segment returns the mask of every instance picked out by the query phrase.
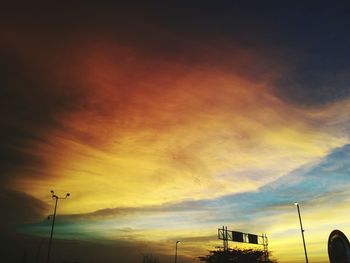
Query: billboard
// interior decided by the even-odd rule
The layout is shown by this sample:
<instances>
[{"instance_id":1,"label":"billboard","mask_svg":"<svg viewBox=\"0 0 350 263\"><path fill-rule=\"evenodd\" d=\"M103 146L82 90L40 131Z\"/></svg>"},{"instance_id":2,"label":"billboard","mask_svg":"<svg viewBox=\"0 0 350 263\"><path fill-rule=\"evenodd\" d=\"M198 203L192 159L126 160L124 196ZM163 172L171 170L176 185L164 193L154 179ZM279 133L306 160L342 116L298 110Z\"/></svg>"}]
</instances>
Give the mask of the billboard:
<instances>
[{"instance_id":1,"label":"billboard","mask_svg":"<svg viewBox=\"0 0 350 263\"><path fill-rule=\"evenodd\" d=\"M222 240L232 241L237 242L254 244L261 245L265 245L267 241L267 239L266 235L262 235L260 236L255 234L245 233L237 231L226 230L228 229L223 227L218 229L218 238Z\"/></svg>"}]
</instances>

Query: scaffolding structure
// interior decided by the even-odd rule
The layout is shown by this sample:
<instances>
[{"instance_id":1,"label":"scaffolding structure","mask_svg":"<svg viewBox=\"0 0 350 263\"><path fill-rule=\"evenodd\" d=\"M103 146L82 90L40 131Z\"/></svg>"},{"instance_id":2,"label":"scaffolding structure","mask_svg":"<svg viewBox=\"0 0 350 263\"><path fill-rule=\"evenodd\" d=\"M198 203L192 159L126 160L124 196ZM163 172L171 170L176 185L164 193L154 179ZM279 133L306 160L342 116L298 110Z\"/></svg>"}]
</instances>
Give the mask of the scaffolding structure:
<instances>
[{"instance_id":1,"label":"scaffolding structure","mask_svg":"<svg viewBox=\"0 0 350 263\"><path fill-rule=\"evenodd\" d=\"M266 235L266 234L259 235L240 232L236 231L229 230L228 231L227 226L221 226L223 227L218 229L218 239L223 240L223 248L225 251L228 250L228 241L229 241L254 244L263 246L264 258L265 262L269 261L268 260L268 239Z\"/></svg>"}]
</instances>

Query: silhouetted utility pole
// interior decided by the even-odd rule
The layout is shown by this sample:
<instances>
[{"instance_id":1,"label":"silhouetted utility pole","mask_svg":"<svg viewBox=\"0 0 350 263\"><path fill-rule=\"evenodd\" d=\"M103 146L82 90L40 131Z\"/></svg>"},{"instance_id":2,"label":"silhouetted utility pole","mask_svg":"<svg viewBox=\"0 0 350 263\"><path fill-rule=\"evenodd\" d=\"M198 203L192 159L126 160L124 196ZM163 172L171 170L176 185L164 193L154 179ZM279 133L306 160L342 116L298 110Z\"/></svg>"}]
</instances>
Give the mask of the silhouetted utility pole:
<instances>
[{"instance_id":1,"label":"silhouetted utility pole","mask_svg":"<svg viewBox=\"0 0 350 263\"><path fill-rule=\"evenodd\" d=\"M65 199L71 195L68 192L65 197L60 197L56 195L55 195L53 190L51 190L52 199L55 199L55 205L54 209L53 220L52 224L50 237L49 241L48 252L47 259L46 263L49 263L50 261L50 255L52 242L54 226L55 222L56 213L58 200L61 199Z\"/></svg>"},{"instance_id":2,"label":"silhouetted utility pole","mask_svg":"<svg viewBox=\"0 0 350 263\"><path fill-rule=\"evenodd\" d=\"M177 253L178 247L178 243L180 243L180 241L176 241L176 245L175 254L175 263L177 263Z\"/></svg>"},{"instance_id":3,"label":"silhouetted utility pole","mask_svg":"<svg viewBox=\"0 0 350 263\"><path fill-rule=\"evenodd\" d=\"M297 203L295 203L295 204L297 208L299 219L301 231L303 243L305 256L306 260L306 263L308 263L308 259L306 247L304 235L304 229L303 229L301 217L300 212L299 204Z\"/></svg>"}]
</instances>

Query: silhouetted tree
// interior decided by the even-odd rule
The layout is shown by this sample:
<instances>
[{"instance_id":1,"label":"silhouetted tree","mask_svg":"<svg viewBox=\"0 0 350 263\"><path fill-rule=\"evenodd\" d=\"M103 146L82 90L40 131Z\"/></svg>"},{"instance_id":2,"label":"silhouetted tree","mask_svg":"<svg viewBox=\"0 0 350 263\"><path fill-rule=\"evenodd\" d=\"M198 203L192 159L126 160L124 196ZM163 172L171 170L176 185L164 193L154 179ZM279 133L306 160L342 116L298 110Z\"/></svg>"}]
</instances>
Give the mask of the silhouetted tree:
<instances>
[{"instance_id":1,"label":"silhouetted tree","mask_svg":"<svg viewBox=\"0 0 350 263\"><path fill-rule=\"evenodd\" d=\"M159 259L155 257L151 254L149 255L144 255L143 258L143 263L160 263Z\"/></svg>"},{"instance_id":2,"label":"silhouetted tree","mask_svg":"<svg viewBox=\"0 0 350 263\"><path fill-rule=\"evenodd\" d=\"M199 257L200 261L208 263L261 263L265 262L270 263L278 263L276 262L278 261L269 259L270 260L265 261L265 258L264 251L260 250L245 249L243 250L237 248L235 249L230 249L226 251L222 250L216 250L210 251L209 255Z\"/></svg>"}]
</instances>

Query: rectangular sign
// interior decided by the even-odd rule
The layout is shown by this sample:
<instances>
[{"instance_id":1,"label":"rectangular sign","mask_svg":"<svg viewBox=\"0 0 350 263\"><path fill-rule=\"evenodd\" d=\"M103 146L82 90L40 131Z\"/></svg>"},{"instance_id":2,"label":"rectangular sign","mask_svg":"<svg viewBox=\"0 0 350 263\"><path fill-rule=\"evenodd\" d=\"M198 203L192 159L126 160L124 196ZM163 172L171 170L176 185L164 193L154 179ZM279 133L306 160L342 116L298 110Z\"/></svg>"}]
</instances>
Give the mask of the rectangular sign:
<instances>
[{"instance_id":1,"label":"rectangular sign","mask_svg":"<svg viewBox=\"0 0 350 263\"><path fill-rule=\"evenodd\" d=\"M253 234L248 234L248 239L249 243L256 244L258 244L258 236Z\"/></svg>"},{"instance_id":2,"label":"rectangular sign","mask_svg":"<svg viewBox=\"0 0 350 263\"><path fill-rule=\"evenodd\" d=\"M232 241L240 242L244 242L243 235L243 233L242 232L232 231Z\"/></svg>"},{"instance_id":3,"label":"rectangular sign","mask_svg":"<svg viewBox=\"0 0 350 263\"><path fill-rule=\"evenodd\" d=\"M264 238L266 237L262 236L259 236L255 234L250 234L236 231L232 231L222 228L223 229L218 229L218 238L222 240L225 240L238 242L255 244L262 245L265 243ZM263 241L261 242L259 242L259 237L261 237Z\"/></svg>"}]
</instances>

